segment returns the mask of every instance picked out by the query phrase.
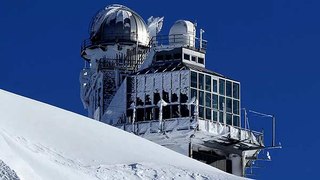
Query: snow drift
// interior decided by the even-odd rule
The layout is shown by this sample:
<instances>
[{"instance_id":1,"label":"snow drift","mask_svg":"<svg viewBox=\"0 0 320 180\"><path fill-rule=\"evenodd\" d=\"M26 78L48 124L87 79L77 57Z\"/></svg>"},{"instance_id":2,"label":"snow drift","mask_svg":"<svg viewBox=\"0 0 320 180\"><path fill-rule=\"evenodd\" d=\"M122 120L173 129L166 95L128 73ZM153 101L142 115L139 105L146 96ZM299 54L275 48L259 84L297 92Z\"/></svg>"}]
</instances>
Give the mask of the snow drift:
<instances>
[{"instance_id":1,"label":"snow drift","mask_svg":"<svg viewBox=\"0 0 320 180\"><path fill-rule=\"evenodd\" d=\"M182 155L139 137L102 123L97 122L83 116L70 112L39 102L0 90L0 162L2 162L0 172L13 176L8 178L15 179L35 180L39 179L50 180L69 180L79 179L83 180L108 179L225 179L242 179L242 178L231 175L207 165Z\"/></svg>"}]
</instances>

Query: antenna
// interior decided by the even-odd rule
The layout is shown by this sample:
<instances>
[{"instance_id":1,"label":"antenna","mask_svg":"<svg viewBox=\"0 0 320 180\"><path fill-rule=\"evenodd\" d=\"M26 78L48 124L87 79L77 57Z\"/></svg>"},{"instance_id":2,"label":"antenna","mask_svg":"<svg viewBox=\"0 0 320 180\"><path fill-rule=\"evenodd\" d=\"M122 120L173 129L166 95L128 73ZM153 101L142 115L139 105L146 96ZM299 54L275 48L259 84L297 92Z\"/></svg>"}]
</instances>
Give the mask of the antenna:
<instances>
[{"instance_id":1,"label":"antenna","mask_svg":"<svg viewBox=\"0 0 320 180\"><path fill-rule=\"evenodd\" d=\"M200 51L202 48L202 44L203 42L202 43L203 39L203 33L206 32L202 29L200 29Z\"/></svg>"}]
</instances>

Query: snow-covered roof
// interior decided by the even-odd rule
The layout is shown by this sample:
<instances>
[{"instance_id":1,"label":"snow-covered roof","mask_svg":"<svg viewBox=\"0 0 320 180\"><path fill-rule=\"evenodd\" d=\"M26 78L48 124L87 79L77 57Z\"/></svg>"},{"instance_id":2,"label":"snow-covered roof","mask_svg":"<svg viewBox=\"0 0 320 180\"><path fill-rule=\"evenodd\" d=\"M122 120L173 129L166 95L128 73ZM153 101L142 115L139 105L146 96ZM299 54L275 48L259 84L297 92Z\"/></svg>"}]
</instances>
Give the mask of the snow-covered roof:
<instances>
[{"instance_id":1,"label":"snow-covered roof","mask_svg":"<svg viewBox=\"0 0 320 180\"><path fill-rule=\"evenodd\" d=\"M202 72L216 76L226 78L226 77L221 74L215 72L207 69L205 68L190 64L181 62L176 60L177 61L159 62L155 62L150 66L149 67L135 73L132 75L141 74L147 74L161 72L166 72L184 70L193 70L197 71Z\"/></svg>"}]
</instances>

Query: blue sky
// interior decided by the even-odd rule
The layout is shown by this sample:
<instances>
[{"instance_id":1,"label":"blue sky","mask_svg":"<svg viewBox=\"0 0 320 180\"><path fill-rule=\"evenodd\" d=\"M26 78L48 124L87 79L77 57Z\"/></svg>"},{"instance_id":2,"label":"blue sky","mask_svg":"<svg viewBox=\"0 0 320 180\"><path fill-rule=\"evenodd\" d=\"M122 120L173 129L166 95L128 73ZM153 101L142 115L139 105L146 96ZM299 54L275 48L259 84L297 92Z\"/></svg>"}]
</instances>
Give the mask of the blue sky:
<instances>
[{"instance_id":1,"label":"blue sky","mask_svg":"<svg viewBox=\"0 0 320 180\"><path fill-rule=\"evenodd\" d=\"M257 179L301 179L305 177L318 177L318 164L319 158L316 151L320 148L318 130L320 119L318 114L320 98L319 94L320 84L319 79L320 21L319 0L270 0L260 1L254 0L198 1L173 1L165 0L154 2L144 0L138 1L96 1L90 0L68 1L57 0L53 1L33 0L0 0L0 57L1 61L0 82L0 88L82 114L87 114L82 106L79 95L79 73L84 64L80 56L80 47L82 40L88 38L88 25L93 15L100 9L107 5L114 3L124 4L139 13L145 20L150 16L165 16L163 34L167 34L168 30L175 20L186 19L197 22L199 27L205 30L204 38L209 41L207 53L207 68L238 80L242 83L242 106L263 112L275 114L277 119L277 135L283 146L281 150L271 151L273 162L259 163L262 168L255 170ZM252 117L250 123L254 126L266 125L266 131L270 122L268 119L259 119Z\"/></svg>"}]
</instances>

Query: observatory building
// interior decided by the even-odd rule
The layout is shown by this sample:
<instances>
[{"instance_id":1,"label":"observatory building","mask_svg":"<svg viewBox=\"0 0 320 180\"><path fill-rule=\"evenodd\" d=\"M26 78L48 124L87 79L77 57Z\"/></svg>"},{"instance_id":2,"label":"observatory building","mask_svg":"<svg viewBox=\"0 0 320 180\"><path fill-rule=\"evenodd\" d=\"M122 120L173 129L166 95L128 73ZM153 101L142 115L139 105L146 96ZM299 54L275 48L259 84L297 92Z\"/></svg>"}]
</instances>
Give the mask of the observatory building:
<instances>
[{"instance_id":1,"label":"observatory building","mask_svg":"<svg viewBox=\"0 0 320 180\"><path fill-rule=\"evenodd\" d=\"M245 125L246 117L241 119L241 87L240 82L210 70L206 69L206 52L207 42L202 37L204 31L199 29L200 38L195 37L197 33L195 24L186 20L178 20L171 27L168 35L159 35L163 21L163 17L149 18L147 23L134 11L122 5L110 5L98 12L93 19L90 26L90 38L84 41L81 47L81 55L85 61L85 65L80 75L81 97L84 106L88 111L88 117L114 126L150 140L161 145L230 173L240 176L246 176L246 169L252 166L254 161L258 159L259 152L265 148L264 133L251 130Z\"/></svg>"}]
</instances>

